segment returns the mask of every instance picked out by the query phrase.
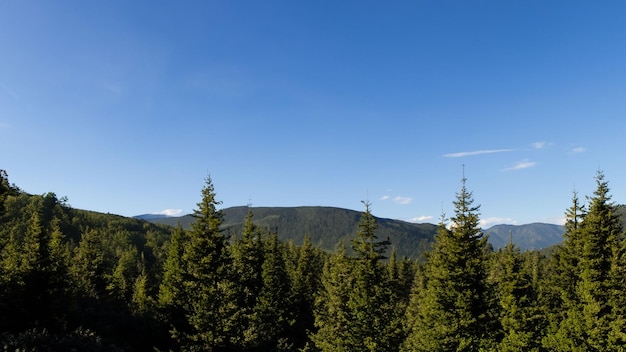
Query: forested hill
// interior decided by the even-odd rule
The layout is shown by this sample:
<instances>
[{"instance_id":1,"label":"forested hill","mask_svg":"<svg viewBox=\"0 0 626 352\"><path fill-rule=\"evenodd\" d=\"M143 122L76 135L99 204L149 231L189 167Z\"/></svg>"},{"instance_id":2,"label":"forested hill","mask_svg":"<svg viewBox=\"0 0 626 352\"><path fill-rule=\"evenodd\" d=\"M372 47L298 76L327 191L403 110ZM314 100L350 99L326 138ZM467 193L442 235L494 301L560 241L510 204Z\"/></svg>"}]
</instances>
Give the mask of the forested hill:
<instances>
[{"instance_id":1,"label":"forested hill","mask_svg":"<svg viewBox=\"0 0 626 352\"><path fill-rule=\"evenodd\" d=\"M292 241L297 245L301 245L305 235L309 235L314 245L325 250L333 251L341 240L349 247L351 238L355 236L357 229L357 225L362 213L353 210L331 207L312 206L294 207L251 207L242 206L223 209L224 219L223 225L226 232L233 237L238 237L242 232L244 221L249 209L253 214L253 222L263 229L277 234L281 241ZM437 226L432 224L418 224L383 218L376 218L378 227L376 234L380 239L389 238L398 255L410 258L419 258L423 252L429 249L436 232ZM148 220L152 222L176 226L179 222L183 228L189 228L194 219L190 214L182 217L174 217Z\"/></svg>"},{"instance_id":2,"label":"forested hill","mask_svg":"<svg viewBox=\"0 0 626 352\"><path fill-rule=\"evenodd\" d=\"M251 210L254 216L253 221L262 228L277 233L280 240L285 241L293 240L296 245L300 245L305 235L309 235L315 245L326 250L333 251L338 243L343 240L349 246L349 239L355 235L361 212L342 208L314 206L292 207L240 207L223 208L224 218L224 227L230 236L237 237L241 234L246 213ZM489 235L489 240L495 249L502 248L509 242L509 238L523 250L541 249L560 243L565 228L559 225L540 223L520 225L496 225L483 231ZM425 223L419 224L384 218L376 218L378 226L377 235L380 239L389 238L399 255L409 258L419 258L424 251L429 249L437 229L436 225ZM175 226L180 223L182 227L188 229L194 220L192 216L156 218L148 214L138 217L151 222Z\"/></svg>"}]
</instances>

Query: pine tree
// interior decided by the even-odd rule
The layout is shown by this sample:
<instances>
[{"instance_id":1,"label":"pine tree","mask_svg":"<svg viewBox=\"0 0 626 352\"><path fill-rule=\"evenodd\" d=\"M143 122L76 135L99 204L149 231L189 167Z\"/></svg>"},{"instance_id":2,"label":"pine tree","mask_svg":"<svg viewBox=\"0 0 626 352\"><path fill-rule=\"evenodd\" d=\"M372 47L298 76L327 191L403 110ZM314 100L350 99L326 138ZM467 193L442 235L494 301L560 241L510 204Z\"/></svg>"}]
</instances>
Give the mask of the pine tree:
<instances>
[{"instance_id":1,"label":"pine tree","mask_svg":"<svg viewBox=\"0 0 626 352\"><path fill-rule=\"evenodd\" d=\"M148 286L148 280L149 278L147 274L144 266L143 265L140 273L135 279L133 286L131 304L133 313L138 314L144 314L150 311L154 303L154 299L150 296Z\"/></svg>"},{"instance_id":2,"label":"pine tree","mask_svg":"<svg viewBox=\"0 0 626 352\"><path fill-rule=\"evenodd\" d=\"M131 302L136 278L139 276L140 271L139 254L136 247L132 245L128 245L123 251L119 257L118 262L112 274L108 275L108 283L106 288L110 295L116 300L123 303L127 302Z\"/></svg>"},{"instance_id":3,"label":"pine tree","mask_svg":"<svg viewBox=\"0 0 626 352\"><path fill-rule=\"evenodd\" d=\"M345 246L342 242L334 254L325 262L321 280L322 287L316 300L315 314L315 326L318 330L311 335L311 340L319 350L326 352L349 352L351 347L348 343L352 333L349 329L353 317L347 307L350 291L354 286L354 280L350 260L347 256Z\"/></svg>"},{"instance_id":4,"label":"pine tree","mask_svg":"<svg viewBox=\"0 0 626 352\"><path fill-rule=\"evenodd\" d=\"M376 221L370 210L370 202L363 202L365 209L361 216L356 237L353 241L353 249L355 253L353 273L355 284L349 295L348 307L353 317L350 323L352 335L349 339L350 349L354 351L392 351L398 349L399 334L401 330L400 320L395 309L396 302L392 300L392 283L385 268L381 265L380 260L385 259L385 252L390 244L389 240L378 240L375 233L377 228Z\"/></svg>"},{"instance_id":5,"label":"pine tree","mask_svg":"<svg viewBox=\"0 0 626 352\"><path fill-rule=\"evenodd\" d=\"M602 172L596 174L596 189L593 196L588 198L589 208L578 227L578 222L571 221L567 229L567 236L559 253L560 257L558 275L572 275L574 282L567 278L557 277L556 283L565 283L560 285L565 309L562 320L544 339L544 346L556 351L621 351L626 346L618 343L619 337L609 344L610 336L615 336L615 312L621 308L615 305L612 294L622 290L617 288L613 273L617 270L615 254L619 252L622 228L615 213L616 207L610 200L609 188ZM574 292L570 292L573 286Z\"/></svg>"},{"instance_id":6,"label":"pine tree","mask_svg":"<svg viewBox=\"0 0 626 352\"><path fill-rule=\"evenodd\" d=\"M317 293L320 288L320 280L324 262L319 250L315 249L308 234L304 238L302 246L291 249L295 254L292 256L294 261L290 275L292 283L291 304L291 310L294 315L294 325L291 327L289 335L293 337L295 348L304 347L308 339L307 334L314 329L314 324L315 320L314 315L315 298Z\"/></svg>"},{"instance_id":7,"label":"pine tree","mask_svg":"<svg viewBox=\"0 0 626 352\"><path fill-rule=\"evenodd\" d=\"M580 256L582 252L583 240L583 236L581 224L585 217L586 211L585 206L581 204L577 194L574 190L571 207L566 210L565 217L566 221L565 226L564 239L561 245L558 246L553 257L556 262L556 267L559 273L555 277L558 281L556 286L559 287L562 303L567 306L571 304L575 299L576 295L576 287L580 273L579 266Z\"/></svg>"},{"instance_id":8,"label":"pine tree","mask_svg":"<svg viewBox=\"0 0 626 352\"><path fill-rule=\"evenodd\" d=\"M487 282L485 253L487 239L483 235L479 227L478 206L473 206L472 194L466 188L466 181L463 177L461 192L457 194L455 204L455 216L451 218L450 230L441 221L433 249L429 254L425 269L426 285L419 295L415 317L409 317L409 321L415 322L409 328L410 333L404 346L404 351L476 351L494 346L494 333L498 330L494 320L490 287Z\"/></svg>"},{"instance_id":9,"label":"pine tree","mask_svg":"<svg viewBox=\"0 0 626 352\"><path fill-rule=\"evenodd\" d=\"M318 312L316 322L319 329L313 340L321 350L371 351L392 351L398 349L401 338L401 321L392 292L392 283L385 268L380 262L389 244L388 240L379 241L375 233L377 227L375 217L371 214L369 202L364 202L365 208L358 225L357 233L351 244L356 256L347 261L340 252L333 257L323 276L323 291L322 296L325 302ZM347 293L336 292L338 287L350 287Z\"/></svg>"},{"instance_id":10,"label":"pine tree","mask_svg":"<svg viewBox=\"0 0 626 352\"><path fill-rule=\"evenodd\" d=\"M387 289L389 294L384 304L389 305L388 310L389 318L387 319L385 337L391 350L398 350L406 337L405 331L403 325L406 311L409 301L412 283L412 276L416 274L412 269L412 263L405 258L398 261L395 248L393 248L388 261L386 277L387 283Z\"/></svg>"},{"instance_id":11,"label":"pine tree","mask_svg":"<svg viewBox=\"0 0 626 352\"><path fill-rule=\"evenodd\" d=\"M75 250L70 271L71 276L78 294L86 297L97 298L102 297L106 291L107 282L105 276L108 270L105 260L101 240L101 234L93 229L87 229L82 235L79 243Z\"/></svg>"},{"instance_id":12,"label":"pine tree","mask_svg":"<svg viewBox=\"0 0 626 352\"><path fill-rule=\"evenodd\" d=\"M184 300L187 321L192 330L184 335L183 343L186 350L201 350L208 351L224 349L229 345L229 321L232 317L234 309L234 303L226 300L232 293L233 287L229 271L231 260L228 245L228 240L220 228L223 221L222 212L216 208L221 202L217 201L211 178L207 177L202 192L202 200L197 204L198 208L194 212L195 221L192 226L183 257L185 271L183 284L184 290Z\"/></svg>"},{"instance_id":13,"label":"pine tree","mask_svg":"<svg viewBox=\"0 0 626 352\"><path fill-rule=\"evenodd\" d=\"M184 274L185 270L183 258L185 245L187 240L185 230L179 225L173 230L169 243L166 260L163 266L163 279L160 285L159 290L158 302L160 307L164 310L168 321L172 322L176 327L182 324L182 314L184 295L183 297L184 283Z\"/></svg>"},{"instance_id":14,"label":"pine tree","mask_svg":"<svg viewBox=\"0 0 626 352\"><path fill-rule=\"evenodd\" d=\"M234 334L235 340L232 342L243 350L251 348L259 345L262 333L259 324L259 320L255 315L255 307L263 285L262 273L262 269L265 253L264 244L261 232L253 222L253 214L249 209L245 219L242 233L240 239L235 240L232 246L233 264L233 272L236 282L235 293L233 298L236 302L237 310L235 317L235 328L238 332Z\"/></svg>"},{"instance_id":15,"label":"pine tree","mask_svg":"<svg viewBox=\"0 0 626 352\"><path fill-rule=\"evenodd\" d=\"M286 332L292 323L291 319L290 302L291 283L287 274L284 259L283 251L280 245L276 234L272 234L266 242L264 258L261 275L262 277L262 287L258 297L257 303L254 309L254 316L256 317L259 328L259 345L263 350L267 350L273 347L279 347L284 348L289 346L290 342L287 338Z\"/></svg>"},{"instance_id":16,"label":"pine tree","mask_svg":"<svg viewBox=\"0 0 626 352\"><path fill-rule=\"evenodd\" d=\"M518 247L511 242L497 255L497 261L494 267L496 287L500 309L500 320L503 332L503 337L499 345L498 351L509 352L537 351L540 349L539 326L536 302L538 298L532 286L532 278L530 273L524 271L522 258Z\"/></svg>"},{"instance_id":17,"label":"pine tree","mask_svg":"<svg viewBox=\"0 0 626 352\"><path fill-rule=\"evenodd\" d=\"M423 297L426 287L426 278L424 272L424 265L417 263L414 276L411 287L407 306L405 310L405 314L403 324L405 339L402 344L400 350L403 351L416 351L420 350L421 343L420 340L420 331L416 329L421 328L420 314Z\"/></svg>"}]
</instances>

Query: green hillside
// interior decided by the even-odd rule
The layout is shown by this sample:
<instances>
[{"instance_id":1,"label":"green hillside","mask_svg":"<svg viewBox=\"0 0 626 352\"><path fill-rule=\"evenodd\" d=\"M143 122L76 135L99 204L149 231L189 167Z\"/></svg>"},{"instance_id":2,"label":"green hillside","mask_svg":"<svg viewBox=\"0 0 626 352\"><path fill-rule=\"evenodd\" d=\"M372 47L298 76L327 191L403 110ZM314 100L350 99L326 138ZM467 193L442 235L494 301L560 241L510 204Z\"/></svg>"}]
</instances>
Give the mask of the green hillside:
<instances>
[{"instance_id":1,"label":"green hillside","mask_svg":"<svg viewBox=\"0 0 626 352\"><path fill-rule=\"evenodd\" d=\"M315 246L332 252L340 241L349 245L350 238L354 238L361 212L341 208L312 206L294 207L249 207L241 206L224 209L224 229L231 237L237 237L241 234L245 217L250 208L254 216L252 221L266 231L276 233L281 241L292 241L297 245L301 245L306 234L310 236L311 240ZM405 256L409 258L419 258L423 252L430 248L437 226L432 224L418 224L383 218L376 218L378 226L376 234L381 240L388 237L400 256ZM182 217L155 219L149 221L174 226L180 223L183 228L189 228L194 219L191 215L187 215Z\"/></svg>"}]
</instances>

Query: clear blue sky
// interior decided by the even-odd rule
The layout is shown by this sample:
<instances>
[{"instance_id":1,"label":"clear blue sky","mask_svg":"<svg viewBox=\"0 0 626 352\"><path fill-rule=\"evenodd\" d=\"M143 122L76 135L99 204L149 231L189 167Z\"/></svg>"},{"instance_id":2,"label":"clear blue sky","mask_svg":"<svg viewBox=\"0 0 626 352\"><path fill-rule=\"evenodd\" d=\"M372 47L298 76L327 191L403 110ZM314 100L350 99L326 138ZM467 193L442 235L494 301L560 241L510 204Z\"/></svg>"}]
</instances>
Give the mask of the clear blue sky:
<instances>
[{"instance_id":1,"label":"clear blue sky","mask_svg":"<svg viewBox=\"0 0 626 352\"><path fill-rule=\"evenodd\" d=\"M494 223L560 222L576 188L582 199L594 191L596 170L604 171L615 202L626 204L626 1L164 1L62 1L0 0L0 167L7 170L10 180L29 193L53 192L68 199L73 207L129 216L155 212L190 213L195 207L208 174L224 207L240 205L271 206L323 205L362 210L361 200L370 199L375 216L436 223L443 212L452 216L454 195L461 187L462 164L485 228Z\"/></svg>"}]
</instances>

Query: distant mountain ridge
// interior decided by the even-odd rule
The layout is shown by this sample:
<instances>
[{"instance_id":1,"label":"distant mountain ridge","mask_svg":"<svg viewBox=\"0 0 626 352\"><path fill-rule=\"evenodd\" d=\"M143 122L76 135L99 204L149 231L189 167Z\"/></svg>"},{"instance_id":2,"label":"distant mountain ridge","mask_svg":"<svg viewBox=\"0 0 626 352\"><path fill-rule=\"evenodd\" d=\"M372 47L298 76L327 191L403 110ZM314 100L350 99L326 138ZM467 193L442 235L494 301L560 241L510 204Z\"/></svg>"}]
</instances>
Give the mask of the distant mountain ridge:
<instances>
[{"instance_id":1,"label":"distant mountain ridge","mask_svg":"<svg viewBox=\"0 0 626 352\"><path fill-rule=\"evenodd\" d=\"M521 250L537 250L552 246L561 242L565 230L564 226L544 223L533 223L521 225L507 225L505 224L497 225L482 231L489 236L489 241L495 249L502 248L507 245L510 241L519 246Z\"/></svg>"},{"instance_id":2,"label":"distant mountain ridge","mask_svg":"<svg viewBox=\"0 0 626 352\"><path fill-rule=\"evenodd\" d=\"M265 231L276 233L281 241L292 241L297 245L301 244L305 235L309 235L315 246L331 251L342 241L349 248L351 239L355 236L361 212L342 208L314 206L290 207L255 207L238 206L223 209L224 217L223 229L230 235L237 238L241 233L245 217L249 209L253 214L253 222ZM424 252L431 248L437 229L437 225L426 223L419 224L377 217L378 229L376 235L382 239L389 238L398 255L410 258L420 258ZM538 223L523 225L496 225L483 231L489 236L489 240L495 249L504 247L512 236L513 242L523 250L540 249L560 243L565 228L558 225ZM180 217L166 217L146 219L151 222L175 226L179 224L184 228L189 228L195 219L190 214Z\"/></svg>"},{"instance_id":3,"label":"distant mountain ridge","mask_svg":"<svg viewBox=\"0 0 626 352\"><path fill-rule=\"evenodd\" d=\"M164 214L140 214L142 215L133 216L134 219L145 220L149 221L168 218L172 217Z\"/></svg>"}]
</instances>

